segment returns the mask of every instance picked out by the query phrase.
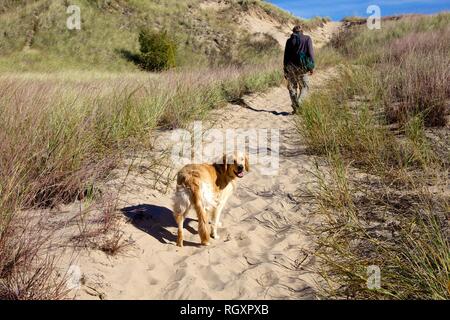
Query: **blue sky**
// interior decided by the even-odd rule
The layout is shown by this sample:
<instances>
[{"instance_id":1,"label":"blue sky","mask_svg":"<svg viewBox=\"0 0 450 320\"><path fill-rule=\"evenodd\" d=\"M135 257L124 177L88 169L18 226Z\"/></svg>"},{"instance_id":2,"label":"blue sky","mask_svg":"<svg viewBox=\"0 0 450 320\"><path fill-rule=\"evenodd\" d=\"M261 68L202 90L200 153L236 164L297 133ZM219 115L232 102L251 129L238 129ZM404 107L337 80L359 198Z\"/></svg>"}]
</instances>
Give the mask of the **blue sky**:
<instances>
[{"instance_id":1,"label":"blue sky","mask_svg":"<svg viewBox=\"0 0 450 320\"><path fill-rule=\"evenodd\" d=\"M316 16L326 16L330 17L334 20L339 20L346 16L368 16L366 10L369 5L378 5L381 9L382 16L409 13L421 13L428 14L446 10L450 12L450 0L387 0L374 0L370 1L362 0L289 0L267 0L270 2L290 12L299 17L308 18Z\"/></svg>"}]
</instances>

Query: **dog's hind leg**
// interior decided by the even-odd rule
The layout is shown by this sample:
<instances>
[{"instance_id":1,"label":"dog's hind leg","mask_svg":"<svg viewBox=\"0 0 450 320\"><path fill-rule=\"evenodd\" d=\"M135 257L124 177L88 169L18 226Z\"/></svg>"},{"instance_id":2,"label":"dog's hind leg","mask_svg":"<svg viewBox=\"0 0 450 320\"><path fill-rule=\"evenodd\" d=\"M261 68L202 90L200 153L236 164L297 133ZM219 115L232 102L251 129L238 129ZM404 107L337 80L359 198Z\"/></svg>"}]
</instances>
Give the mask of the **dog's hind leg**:
<instances>
[{"instance_id":1,"label":"dog's hind leg","mask_svg":"<svg viewBox=\"0 0 450 320\"><path fill-rule=\"evenodd\" d=\"M185 215L183 214L185 213L175 214L175 219L178 226L178 233L177 242L177 246L182 247L183 247L183 227Z\"/></svg>"},{"instance_id":2,"label":"dog's hind leg","mask_svg":"<svg viewBox=\"0 0 450 320\"><path fill-rule=\"evenodd\" d=\"M183 247L183 226L184 220L188 212L191 205L190 200L190 196L188 190L181 186L177 186L177 191L175 195L174 202L173 212L176 223L177 223L178 229L177 246Z\"/></svg>"},{"instance_id":3,"label":"dog's hind leg","mask_svg":"<svg viewBox=\"0 0 450 320\"><path fill-rule=\"evenodd\" d=\"M198 192L193 192L193 202L194 208L197 214L198 220L198 231L200 236L201 242L201 244L206 246L209 245L210 236L208 228L208 215L204 208L199 192L197 191Z\"/></svg>"}]
</instances>

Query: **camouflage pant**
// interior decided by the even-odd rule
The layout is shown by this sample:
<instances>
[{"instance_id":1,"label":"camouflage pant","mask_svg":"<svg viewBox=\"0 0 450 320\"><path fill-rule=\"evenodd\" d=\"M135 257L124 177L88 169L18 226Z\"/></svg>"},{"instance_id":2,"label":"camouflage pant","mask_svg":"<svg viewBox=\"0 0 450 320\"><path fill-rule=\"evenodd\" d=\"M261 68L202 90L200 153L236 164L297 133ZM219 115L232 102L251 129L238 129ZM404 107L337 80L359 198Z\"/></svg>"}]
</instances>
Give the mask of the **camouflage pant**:
<instances>
[{"instance_id":1,"label":"camouflage pant","mask_svg":"<svg viewBox=\"0 0 450 320\"><path fill-rule=\"evenodd\" d=\"M300 106L300 105L304 100L308 92L309 88L309 78L307 74L300 70L293 68L289 68L285 70L285 77L288 82L288 88L290 96L292 103L292 108L296 111Z\"/></svg>"}]
</instances>

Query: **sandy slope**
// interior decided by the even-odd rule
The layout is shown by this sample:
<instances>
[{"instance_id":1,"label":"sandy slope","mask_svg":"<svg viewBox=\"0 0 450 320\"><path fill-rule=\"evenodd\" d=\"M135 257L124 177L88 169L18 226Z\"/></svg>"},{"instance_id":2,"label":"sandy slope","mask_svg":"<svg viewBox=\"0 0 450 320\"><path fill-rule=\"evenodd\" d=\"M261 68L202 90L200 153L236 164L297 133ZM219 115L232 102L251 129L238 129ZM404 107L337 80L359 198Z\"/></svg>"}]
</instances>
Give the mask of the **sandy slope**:
<instances>
[{"instance_id":1,"label":"sandy slope","mask_svg":"<svg viewBox=\"0 0 450 320\"><path fill-rule=\"evenodd\" d=\"M279 44L283 49L287 39L292 32L292 26L284 24L284 25L272 19L268 16L264 16L262 17L258 15L250 13L242 16L241 25L245 27L250 33L265 33L271 35ZM340 22L328 22L324 26L305 33L311 36L314 42L314 48L320 48L326 44L331 38L334 33L337 32L341 24Z\"/></svg>"},{"instance_id":2,"label":"sandy slope","mask_svg":"<svg viewBox=\"0 0 450 320\"><path fill-rule=\"evenodd\" d=\"M177 169L167 160L160 160L158 169L152 170L148 160L162 155L167 148L171 132L161 132L158 136L155 149L152 153L134 161L135 171L128 173L126 164L115 172L116 178L108 183L109 188L118 189L126 175L126 184L120 188L119 205L123 219L121 227L125 237L134 243L124 253L111 257L98 250L82 250L74 263L80 267L84 280L81 288L73 291L77 299L229 299L315 299L316 286L314 272L314 240L308 236L307 228L314 225L310 204L298 197L299 190L307 190L315 182L312 174L315 158L307 154L304 145L295 130L288 93L285 88L275 88L266 93L245 97L239 105L231 104L213 113L207 126L220 129L233 128L274 128L280 130L280 167L277 175L265 176L254 166L249 174L239 181L238 190L228 203L223 214L223 227L219 229L220 240L213 240L210 247L200 247L195 213L191 211L190 218L185 223L185 248L175 247L176 229L171 212L171 199L174 187L173 177ZM317 90L324 79L330 76L329 72L322 71L311 77L312 89Z\"/></svg>"},{"instance_id":3,"label":"sandy slope","mask_svg":"<svg viewBox=\"0 0 450 320\"><path fill-rule=\"evenodd\" d=\"M334 34L338 32L340 27L341 27L341 22L332 22L334 21L326 23L322 28L319 28L309 32L305 32L305 34L307 34L311 36L313 40L315 49L316 48L320 48L322 47L330 41L333 35Z\"/></svg>"}]
</instances>

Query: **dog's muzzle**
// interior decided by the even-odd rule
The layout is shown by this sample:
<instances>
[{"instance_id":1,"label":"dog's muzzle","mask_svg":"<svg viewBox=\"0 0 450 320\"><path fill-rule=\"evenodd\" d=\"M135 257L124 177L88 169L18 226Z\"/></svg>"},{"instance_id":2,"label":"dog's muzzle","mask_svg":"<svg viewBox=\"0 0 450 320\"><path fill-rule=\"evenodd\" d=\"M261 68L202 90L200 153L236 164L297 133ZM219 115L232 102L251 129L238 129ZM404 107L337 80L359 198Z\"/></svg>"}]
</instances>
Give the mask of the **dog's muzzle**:
<instances>
[{"instance_id":1,"label":"dog's muzzle","mask_svg":"<svg viewBox=\"0 0 450 320\"><path fill-rule=\"evenodd\" d=\"M235 172L236 176L240 178L242 178L244 175L244 166L242 165L238 165L237 170L237 172Z\"/></svg>"}]
</instances>

